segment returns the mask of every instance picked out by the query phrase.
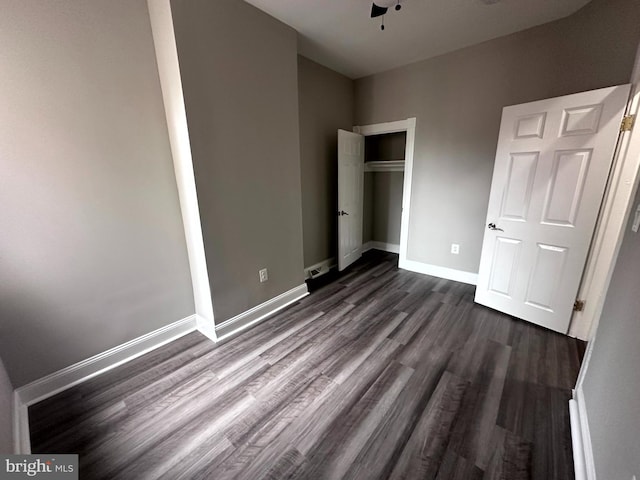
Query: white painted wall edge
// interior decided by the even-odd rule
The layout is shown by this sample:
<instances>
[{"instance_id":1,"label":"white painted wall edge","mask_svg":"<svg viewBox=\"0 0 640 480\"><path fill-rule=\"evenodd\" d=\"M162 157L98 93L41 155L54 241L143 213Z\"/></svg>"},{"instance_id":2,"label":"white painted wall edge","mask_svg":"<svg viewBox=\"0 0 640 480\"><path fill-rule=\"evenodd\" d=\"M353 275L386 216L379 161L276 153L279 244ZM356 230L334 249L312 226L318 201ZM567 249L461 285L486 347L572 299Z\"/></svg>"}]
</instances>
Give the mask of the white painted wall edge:
<instances>
[{"instance_id":1,"label":"white painted wall edge","mask_svg":"<svg viewBox=\"0 0 640 480\"><path fill-rule=\"evenodd\" d=\"M196 329L214 343L218 343L218 339L216 335L215 326L214 322L212 322L196 314Z\"/></svg>"},{"instance_id":2,"label":"white painted wall edge","mask_svg":"<svg viewBox=\"0 0 640 480\"><path fill-rule=\"evenodd\" d=\"M363 246L363 253L372 249L375 249L392 253L398 254L400 251L400 244L395 244L383 242L373 241L368 241Z\"/></svg>"},{"instance_id":3,"label":"white painted wall edge","mask_svg":"<svg viewBox=\"0 0 640 480\"><path fill-rule=\"evenodd\" d=\"M576 480L596 480L596 473L586 407L583 392L581 386L573 391L573 400L569 401L572 442Z\"/></svg>"},{"instance_id":4,"label":"white painted wall edge","mask_svg":"<svg viewBox=\"0 0 640 480\"><path fill-rule=\"evenodd\" d=\"M318 274L314 275L313 276L312 271L316 270L320 272L320 275L326 273L331 269L337 267L337 262L335 257L332 257L312 265L304 268L305 280L319 276Z\"/></svg>"},{"instance_id":5,"label":"white painted wall edge","mask_svg":"<svg viewBox=\"0 0 640 480\"><path fill-rule=\"evenodd\" d=\"M201 225L187 120L171 10L170 0L147 0L165 112L183 222L191 275L196 313L198 317L213 324L214 314Z\"/></svg>"},{"instance_id":6,"label":"white painted wall edge","mask_svg":"<svg viewBox=\"0 0 640 480\"><path fill-rule=\"evenodd\" d=\"M14 446L18 452L25 454L30 453L28 422L28 406L50 397L60 392L108 371L160 347L196 330L197 324L196 314L185 318L82 361L46 376L19 388L14 391Z\"/></svg>"},{"instance_id":7,"label":"white painted wall edge","mask_svg":"<svg viewBox=\"0 0 640 480\"><path fill-rule=\"evenodd\" d=\"M309 294L306 282L246 311L216 326L216 334L219 341L225 340L258 323L282 309L308 295Z\"/></svg>"},{"instance_id":8,"label":"white painted wall edge","mask_svg":"<svg viewBox=\"0 0 640 480\"><path fill-rule=\"evenodd\" d=\"M477 285L478 274L429 264L411 260L402 260L401 257L399 264L399 268L415 272L464 283L473 285Z\"/></svg>"}]
</instances>

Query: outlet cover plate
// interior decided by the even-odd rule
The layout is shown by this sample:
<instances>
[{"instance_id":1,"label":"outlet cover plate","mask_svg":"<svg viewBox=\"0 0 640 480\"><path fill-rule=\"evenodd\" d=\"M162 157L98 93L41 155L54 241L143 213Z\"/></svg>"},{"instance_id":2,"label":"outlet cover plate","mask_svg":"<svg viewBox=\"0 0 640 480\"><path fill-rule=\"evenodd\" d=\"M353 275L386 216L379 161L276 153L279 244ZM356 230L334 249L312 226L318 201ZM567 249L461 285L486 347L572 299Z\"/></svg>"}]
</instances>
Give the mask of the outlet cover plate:
<instances>
[{"instance_id":1,"label":"outlet cover plate","mask_svg":"<svg viewBox=\"0 0 640 480\"><path fill-rule=\"evenodd\" d=\"M261 283L268 281L268 271L265 267L264 269L259 270L259 278Z\"/></svg>"}]
</instances>

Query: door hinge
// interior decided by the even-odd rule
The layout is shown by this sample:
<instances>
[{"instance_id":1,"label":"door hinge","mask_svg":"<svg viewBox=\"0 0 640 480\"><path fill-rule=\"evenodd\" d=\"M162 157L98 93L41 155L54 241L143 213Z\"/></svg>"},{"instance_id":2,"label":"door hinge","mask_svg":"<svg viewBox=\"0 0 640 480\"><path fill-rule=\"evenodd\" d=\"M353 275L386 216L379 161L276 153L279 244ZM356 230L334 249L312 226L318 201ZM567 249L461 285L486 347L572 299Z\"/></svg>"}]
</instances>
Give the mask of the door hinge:
<instances>
[{"instance_id":1,"label":"door hinge","mask_svg":"<svg viewBox=\"0 0 640 480\"><path fill-rule=\"evenodd\" d=\"M624 117L623 117L620 129L621 132L630 131L632 130L634 123L635 119L635 115L628 115Z\"/></svg>"},{"instance_id":2,"label":"door hinge","mask_svg":"<svg viewBox=\"0 0 640 480\"><path fill-rule=\"evenodd\" d=\"M584 300L577 300L574 302L573 311L576 312L580 312L584 310L585 302Z\"/></svg>"}]
</instances>

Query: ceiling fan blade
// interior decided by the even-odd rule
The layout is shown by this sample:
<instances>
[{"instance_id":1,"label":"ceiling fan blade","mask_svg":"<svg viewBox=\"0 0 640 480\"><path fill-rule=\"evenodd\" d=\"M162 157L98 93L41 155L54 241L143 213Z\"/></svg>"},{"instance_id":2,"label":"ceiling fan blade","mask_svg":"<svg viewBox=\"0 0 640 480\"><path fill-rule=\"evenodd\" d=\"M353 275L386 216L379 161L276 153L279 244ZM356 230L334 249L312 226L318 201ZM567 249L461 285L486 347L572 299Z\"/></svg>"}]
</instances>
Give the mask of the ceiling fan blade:
<instances>
[{"instance_id":1,"label":"ceiling fan blade","mask_svg":"<svg viewBox=\"0 0 640 480\"><path fill-rule=\"evenodd\" d=\"M374 3L372 3L371 14L371 18L373 18L384 15L387 12L388 8L386 7L381 7L377 5Z\"/></svg>"}]
</instances>

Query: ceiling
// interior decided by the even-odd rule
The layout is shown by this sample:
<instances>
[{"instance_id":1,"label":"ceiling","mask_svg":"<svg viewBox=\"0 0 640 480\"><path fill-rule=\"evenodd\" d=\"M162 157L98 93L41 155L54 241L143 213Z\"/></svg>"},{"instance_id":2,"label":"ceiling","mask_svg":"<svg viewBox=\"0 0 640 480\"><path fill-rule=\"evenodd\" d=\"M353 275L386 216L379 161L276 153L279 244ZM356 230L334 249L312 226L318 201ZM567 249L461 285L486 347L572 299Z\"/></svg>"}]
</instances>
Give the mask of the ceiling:
<instances>
[{"instance_id":1,"label":"ceiling","mask_svg":"<svg viewBox=\"0 0 640 480\"><path fill-rule=\"evenodd\" d=\"M380 30L381 18L370 19L371 0L245 0L297 30L299 34L299 53L351 78L357 78L442 54L561 18L572 14L591 0L401 0L401 11L395 11L393 7L398 0L378 0L376 4L392 6L384 17L385 31Z\"/></svg>"}]
</instances>

